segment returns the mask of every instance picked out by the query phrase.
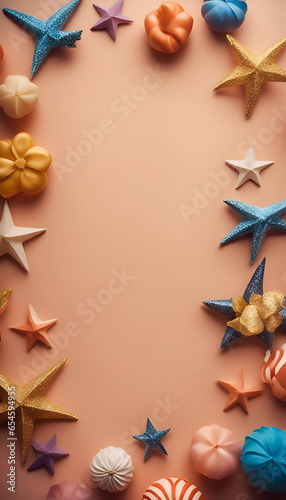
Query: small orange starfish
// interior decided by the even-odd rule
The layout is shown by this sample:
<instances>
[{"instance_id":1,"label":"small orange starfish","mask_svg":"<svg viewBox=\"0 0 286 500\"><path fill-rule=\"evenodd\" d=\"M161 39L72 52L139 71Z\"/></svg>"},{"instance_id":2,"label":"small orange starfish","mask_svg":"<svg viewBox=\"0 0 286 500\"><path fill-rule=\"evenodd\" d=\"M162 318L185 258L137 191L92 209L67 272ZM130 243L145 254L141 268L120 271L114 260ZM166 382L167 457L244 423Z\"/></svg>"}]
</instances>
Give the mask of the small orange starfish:
<instances>
[{"instance_id":1,"label":"small orange starfish","mask_svg":"<svg viewBox=\"0 0 286 500\"><path fill-rule=\"evenodd\" d=\"M263 389L249 389L245 390L244 381L243 369L241 369L238 379L234 384L218 379L217 381L223 388L227 390L229 394L228 399L224 408L224 412L228 410L237 404L238 404L244 409L247 414L249 413L248 408L248 399L260 395L263 391Z\"/></svg>"},{"instance_id":2,"label":"small orange starfish","mask_svg":"<svg viewBox=\"0 0 286 500\"><path fill-rule=\"evenodd\" d=\"M37 340L38 340L45 344L49 347L52 347L52 345L48 338L47 330L58 320L54 319L43 321L40 320L33 307L30 304L28 314L27 323L16 326L9 327L14 330L18 331L27 335L27 352L31 349Z\"/></svg>"}]
</instances>

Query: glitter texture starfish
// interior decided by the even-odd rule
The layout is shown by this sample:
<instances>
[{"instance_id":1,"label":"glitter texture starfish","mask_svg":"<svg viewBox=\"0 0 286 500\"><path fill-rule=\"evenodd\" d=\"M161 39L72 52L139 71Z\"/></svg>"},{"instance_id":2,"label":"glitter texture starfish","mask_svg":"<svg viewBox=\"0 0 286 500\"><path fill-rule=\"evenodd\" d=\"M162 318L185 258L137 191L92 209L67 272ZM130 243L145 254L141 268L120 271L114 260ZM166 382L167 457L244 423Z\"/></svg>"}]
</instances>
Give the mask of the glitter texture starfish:
<instances>
[{"instance_id":1,"label":"glitter texture starfish","mask_svg":"<svg viewBox=\"0 0 286 500\"><path fill-rule=\"evenodd\" d=\"M162 438L171 430L167 429L162 431L157 431L148 418L147 419L146 429L144 434L133 436L135 439L145 444L146 446L145 448L144 459L145 462L149 456L154 449L156 449L167 455L167 452L161 442Z\"/></svg>"},{"instance_id":2,"label":"glitter texture starfish","mask_svg":"<svg viewBox=\"0 0 286 500\"><path fill-rule=\"evenodd\" d=\"M258 54L253 53L230 35L227 34L226 37L233 49L238 61L236 67L213 89L216 90L228 87L241 86L245 86L246 96L246 116L250 115L255 105L259 98L263 86L265 82L286 82L286 72L274 62L279 53L286 46L286 38L275 43Z\"/></svg>"},{"instance_id":3,"label":"glitter texture starfish","mask_svg":"<svg viewBox=\"0 0 286 500\"><path fill-rule=\"evenodd\" d=\"M34 426L35 419L44 419L48 420L61 419L77 420L77 417L49 400L42 395L46 391L61 368L68 358L66 358L36 377L22 387L19 386L6 376L0 372L0 396L1 400L0 407L0 424L8 421L8 407L11 406L11 402L8 403L8 394L12 395L11 388L14 387L15 405L14 403L16 417L15 418L17 435L20 443L22 459L22 462L25 462Z\"/></svg>"},{"instance_id":4,"label":"glitter texture starfish","mask_svg":"<svg viewBox=\"0 0 286 500\"><path fill-rule=\"evenodd\" d=\"M6 290L0 290L0 315L4 312L7 307L12 293L12 289L8 289ZM0 334L0 341L1 339L1 332Z\"/></svg>"},{"instance_id":5,"label":"glitter texture starfish","mask_svg":"<svg viewBox=\"0 0 286 500\"><path fill-rule=\"evenodd\" d=\"M265 169L266 167L270 166L275 162L271 161L257 161L254 156L253 146L250 147L244 159L245 160L224 160L227 164L235 169L239 174L235 188L237 189L245 183L246 181L251 180L260 186L261 186L260 174L261 170Z\"/></svg>"},{"instance_id":6,"label":"glitter texture starfish","mask_svg":"<svg viewBox=\"0 0 286 500\"><path fill-rule=\"evenodd\" d=\"M53 476L55 472L55 459L70 455L68 452L57 447L56 443L57 439L56 433L47 443L43 443L39 441L35 440L31 440L32 446L36 452L37 457L36 459L27 470L30 471L37 469L44 466Z\"/></svg>"},{"instance_id":7,"label":"glitter texture starfish","mask_svg":"<svg viewBox=\"0 0 286 500\"><path fill-rule=\"evenodd\" d=\"M259 389L253 388L245 389L244 380L243 369L241 369L238 379L235 383L231 384L231 383L218 379L217 381L224 389L228 391L229 395L227 402L223 410L226 411L238 404L242 407L247 414L249 413L248 408L248 399L260 395L263 391L263 389Z\"/></svg>"},{"instance_id":8,"label":"glitter texture starfish","mask_svg":"<svg viewBox=\"0 0 286 500\"><path fill-rule=\"evenodd\" d=\"M265 257L259 266L258 266L246 288L243 295L243 299L248 302L252 294L256 294L263 295L263 282L266 258ZM203 302L206 306L227 316L234 320L236 316L232 303L232 296L230 299L222 300L208 300ZM244 336L233 328L228 325L221 343L221 350ZM272 349L274 342L274 332L270 332L265 328L261 333L257 335L267 346L268 348ZM283 306L280 312L282 318L282 322L281 324L282 328L286 329L286 310Z\"/></svg>"},{"instance_id":9,"label":"glitter texture starfish","mask_svg":"<svg viewBox=\"0 0 286 500\"><path fill-rule=\"evenodd\" d=\"M286 232L286 222L282 217L286 212L286 198L285 200L269 206L261 208L242 202L230 200L224 200L225 203L235 210L238 214L242 216L242 221L219 243L222 245L231 241L241 236L252 233L251 263L252 265L259 251L265 236L268 231L271 230Z\"/></svg>"},{"instance_id":10,"label":"glitter texture starfish","mask_svg":"<svg viewBox=\"0 0 286 500\"><path fill-rule=\"evenodd\" d=\"M50 52L52 49L60 47L76 47L75 42L81 39L82 30L79 30L67 32L61 31L61 30L73 12L80 0L73 0L59 9L54 14L44 21L27 14L14 10L6 8L2 9L4 13L20 24L34 35L36 42L32 64L31 75L33 77L41 64Z\"/></svg>"},{"instance_id":11,"label":"glitter texture starfish","mask_svg":"<svg viewBox=\"0 0 286 500\"><path fill-rule=\"evenodd\" d=\"M119 0L109 8L105 8L96 4L93 4L94 7L100 15L101 19L96 23L92 26L91 30L94 31L104 29L106 29L113 40L115 41L117 33L118 25L123 24L130 23L134 21L127 17L122 14L122 9L124 0Z\"/></svg>"},{"instance_id":12,"label":"glitter texture starfish","mask_svg":"<svg viewBox=\"0 0 286 500\"><path fill-rule=\"evenodd\" d=\"M31 349L37 340L41 342L50 347L52 347L52 345L48 338L47 330L56 323L57 319L46 320L44 321L40 320L33 307L29 304L28 316L27 323L15 326L9 327L14 330L18 331L27 335L27 352Z\"/></svg>"}]
</instances>

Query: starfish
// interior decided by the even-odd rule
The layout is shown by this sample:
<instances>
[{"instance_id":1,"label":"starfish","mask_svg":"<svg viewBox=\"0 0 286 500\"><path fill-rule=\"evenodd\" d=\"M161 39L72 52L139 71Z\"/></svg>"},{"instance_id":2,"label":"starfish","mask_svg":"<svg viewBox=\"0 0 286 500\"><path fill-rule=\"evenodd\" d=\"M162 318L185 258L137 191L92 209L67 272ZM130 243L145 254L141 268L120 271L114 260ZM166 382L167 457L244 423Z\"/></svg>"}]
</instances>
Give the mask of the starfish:
<instances>
[{"instance_id":1,"label":"starfish","mask_svg":"<svg viewBox=\"0 0 286 500\"><path fill-rule=\"evenodd\" d=\"M224 200L225 203L235 210L238 214L242 216L242 221L219 243L222 245L231 241L241 236L252 233L251 263L252 265L259 251L265 236L268 231L271 230L286 232L286 222L282 217L286 212L286 198L285 200L269 206L261 208L242 202L231 200Z\"/></svg>"},{"instance_id":2,"label":"starfish","mask_svg":"<svg viewBox=\"0 0 286 500\"><path fill-rule=\"evenodd\" d=\"M4 312L7 307L12 293L12 289L7 289L5 290L0 290L0 315ZM0 334L0 341L1 339L1 332Z\"/></svg>"},{"instance_id":3,"label":"starfish","mask_svg":"<svg viewBox=\"0 0 286 500\"><path fill-rule=\"evenodd\" d=\"M227 390L229 394L228 399L224 408L224 411L226 411L238 404L244 409L247 414L249 413L248 408L248 399L260 395L263 391L263 389L245 389L244 382L243 369L241 369L238 379L234 384L218 379L217 381L223 388Z\"/></svg>"},{"instance_id":4,"label":"starfish","mask_svg":"<svg viewBox=\"0 0 286 500\"><path fill-rule=\"evenodd\" d=\"M244 292L243 299L248 302L252 294L256 294L263 295L263 282L266 258L265 257L253 274L253 275ZM209 300L203 302L206 306L227 316L234 320L236 316L232 303L232 298L225 300ZM225 348L240 338L244 337L241 333L235 330L231 326L227 326L224 336L221 343L221 349ZM274 332L270 332L265 328L262 333L257 335L267 346L268 348L272 349L274 342ZM282 318L282 322L281 324L282 328L286 329L286 310L283 306L280 312Z\"/></svg>"},{"instance_id":5,"label":"starfish","mask_svg":"<svg viewBox=\"0 0 286 500\"><path fill-rule=\"evenodd\" d=\"M36 377L22 387L19 386L4 374L0 373L0 396L1 400L0 407L0 423L8 422L8 408L13 405L15 409L15 418L17 435L20 442L21 450L22 462L25 462L33 430L35 420L38 419L52 420L57 419L64 419L77 420L76 416L47 399L43 395L67 359L66 358ZM12 395L12 391L14 398L14 404L11 403ZM9 431L10 435L14 435L14 431ZM8 404L8 395L10 398Z\"/></svg>"},{"instance_id":6,"label":"starfish","mask_svg":"<svg viewBox=\"0 0 286 500\"><path fill-rule=\"evenodd\" d=\"M124 0L119 0L109 8L105 8L100 6L96 4L93 4L94 7L98 12L101 16L101 19L94 24L91 29L93 31L104 29L106 29L113 40L115 41L117 33L118 25L123 24L130 23L134 21L127 17L122 14L122 9Z\"/></svg>"},{"instance_id":7,"label":"starfish","mask_svg":"<svg viewBox=\"0 0 286 500\"><path fill-rule=\"evenodd\" d=\"M273 81L282 82L286 82L286 72L275 63L275 59L286 44L286 38L277 42L258 54L253 53L230 35L226 34L227 39L231 45L237 58L238 62L234 69L213 89L216 90L227 87L240 86L245 86L247 106L246 107L246 116L250 115L260 95L264 83Z\"/></svg>"},{"instance_id":8,"label":"starfish","mask_svg":"<svg viewBox=\"0 0 286 500\"><path fill-rule=\"evenodd\" d=\"M266 167L270 166L275 162L271 161L257 161L254 156L254 151L251 145L243 161L235 160L225 160L227 164L237 170L239 174L236 186L235 185L236 190L248 180L252 180L261 187L260 172Z\"/></svg>"},{"instance_id":9,"label":"starfish","mask_svg":"<svg viewBox=\"0 0 286 500\"><path fill-rule=\"evenodd\" d=\"M17 262L23 266L25 270L29 271L28 263L25 252L22 243L42 233L47 229L43 228L31 228L21 227L15 226L12 217L7 201L5 201L4 206L2 217L0 224L0 256L8 254L14 258Z\"/></svg>"},{"instance_id":10,"label":"starfish","mask_svg":"<svg viewBox=\"0 0 286 500\"><path fill-rule=\"evenodd\" d=\"M157 431L148 418L147 419L146 429L144 434L133 436L135 439L145 444L146 446L145 448L144 459L145 462L149 456L154 449L156 449L162 452L167 455L167 452L161 442L162 438L171 430L167 429L162 431Z\"/></svg>"},{"instance_id":11,"label":"starfish","mask_svg":"<svg viewBox=\"0 0 286 500\"><path fill-rule=\"evenodd\" d=\"M41 321L35 311L31 304L29 306L27 323L15 326L11 326L10 328L17 331L27 334L27 352L31 349L37 340L38 340L50 347L52 347L52 345L48 338L47 330L58 320L54 319L49 320Z\"/></svg>"},{"instance_id":12,"label":"starfish","mask_svg":"<svg viewBox=\"0 0 286 500\"><path fill-rule=\"evenodd\" d=\"M33 77L41 64L52 49L60 47L76 47L75 42L81 39L82 30L66 32L62 31L61 30L73 12L80 0L72 0L67 4L58 9L54 14L44 21L32 16L12 9L4 8L3 12L21 25L35 36L36 40L31 72L31 76Z\"/></svg>"},{"instance_id":13,"label":"starfish","mask_svg":"<svg viewBox=\"0 0 286 500\"><path fill-rule=\"evenodd\" d=\"M57 438L56 433L47 443L43 443L39 441L35 440L31 440L32 446L36 452L37 456L36 460L35 460L27 470L30 471L37 469L43 466L50 472L53 476L55 472L55 459L69 455L69 453L62 449L58 448L56 444Z\"/></svg>"}]
</instances>

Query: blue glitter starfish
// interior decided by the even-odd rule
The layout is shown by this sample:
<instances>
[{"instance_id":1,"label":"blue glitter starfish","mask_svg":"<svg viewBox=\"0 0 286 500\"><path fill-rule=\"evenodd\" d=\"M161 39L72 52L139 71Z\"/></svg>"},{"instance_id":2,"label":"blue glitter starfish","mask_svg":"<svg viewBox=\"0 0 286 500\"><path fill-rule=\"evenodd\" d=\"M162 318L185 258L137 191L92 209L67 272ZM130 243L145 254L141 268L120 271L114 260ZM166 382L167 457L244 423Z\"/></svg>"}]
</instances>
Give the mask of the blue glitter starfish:
<instances>
[{"instance_id":1,"label":"blue glitter starfish","mask_svg":"<svg viewBox=\"0 0 286 500\"><path fill-rule=\"evenodd\" d=\"M59 9L52 15L51 17L44 21L27 14L15 10L4 8L3 12L23 26L35 36L36 40L31 72L31 76L33 77L41 64L52 49L59 47L76 47L75 41L81 39L82 30L66 32L60 30L64 26L76 7L80 0L73 0Z\"/></svg>"},{"instance_id":2,"label":"blue glitter starfish","mask_svg":"<svg viewBox=\"0 0 286 500\"><path fill-rule=\"evenodd\" d=\"M247 286L243 295L243 299L248 302L252 294L256 294L263 295L263 281L266 259L264 258L260 265L256 269L250 281ZM209 300L203 302L206 306L227 316L233 319L237 316L236 315L232 306L232 298L225 300ZM228 326L226 330L220 346L222 349L228 346L240 338L244 336L239 332ZM274 333L269 331L265 328L262 333L256 335L271 349L273 348L274 340ZM286 329L286 310L283 306L280 312L282 318L282 322L281 324L282 328Z\"/></svg>"},{"instance_id":3,"label":"blue glitter starfish","mask_svg":"<svg viewBox=\"0 0 286 500\"><path fill-rule=\"evenodd\" d=\"M286 222L282 217L286 212L286 200L268 206L264 208L260 208L246 203L230 200L223 200L227 204L242 216L242 221L219 243L222 245L241 236L252 233L251 263L252 265L258 253L267 231L274 230L286 232Z\"/></svg>"},{"instance_id":4,"label":"blue glitter starfish","mask_svg":"<svg viewBox=\"0 0 286 500\"><path fill-rule=\"evenodd\" d=\"M157 431L148 418L147 419L146 430L144 434L133 436L135 439L146 444L144 456L144 461L146 461L149 456L154 449L157 449L167 455L167 452L161 442L162 438L171 430L167 429L162 431Z\"/></svg>"}]
</instances>

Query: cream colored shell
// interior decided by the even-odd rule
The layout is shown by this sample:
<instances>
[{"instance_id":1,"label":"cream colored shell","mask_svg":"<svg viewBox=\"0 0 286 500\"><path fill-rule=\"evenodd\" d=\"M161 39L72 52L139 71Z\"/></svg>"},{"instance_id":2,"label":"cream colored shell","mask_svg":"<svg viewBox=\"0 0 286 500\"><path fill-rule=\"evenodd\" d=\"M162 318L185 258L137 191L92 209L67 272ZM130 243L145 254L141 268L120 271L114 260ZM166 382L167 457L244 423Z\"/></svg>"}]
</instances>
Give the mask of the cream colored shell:
<instances>
[{"instance_id":1,"label":"cream colored shell","mask_svg":"<svg viewBox=\"0 0 286 500\"><path fill-rule=\"evenodd\" d=\"M119 447L108 446L107 448L101 449L97 455L93 457L90 466L91 479L94 485L101 488L102 490L106 490L112 493L124 490L129 484L133 476L133 470L132 459L126 452L126 451Z\"/></svg>"},{"instance_id":2,"label":"cream colored shell","mask_svg":"<svg viewBox=\"0 0 286 500\"><path fill-rule=\"evenodd\" d=\"M0 85L0 106L3 107L5 114L13 118L20 118L30 113L37 103L39 99L38 92L38 88L36 84L30 82L30 81L26 76L18 75L10 75L6 77L4 84Z\"/></svg>"}]
</instances>

